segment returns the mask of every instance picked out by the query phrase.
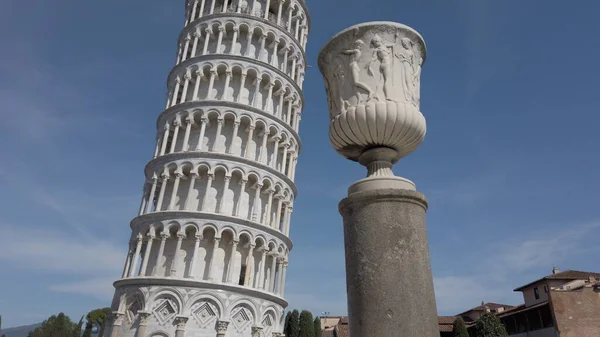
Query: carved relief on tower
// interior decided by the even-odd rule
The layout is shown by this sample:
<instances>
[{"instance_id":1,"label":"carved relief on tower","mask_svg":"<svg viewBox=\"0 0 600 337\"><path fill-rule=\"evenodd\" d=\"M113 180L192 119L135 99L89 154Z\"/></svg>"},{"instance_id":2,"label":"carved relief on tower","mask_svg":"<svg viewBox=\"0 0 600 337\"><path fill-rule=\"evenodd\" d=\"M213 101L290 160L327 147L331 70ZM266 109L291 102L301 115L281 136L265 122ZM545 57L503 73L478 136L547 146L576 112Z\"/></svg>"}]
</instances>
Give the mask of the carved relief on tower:
<instances>
[{"instance_id":1,"label":"carved relief on tower","mask_svg":"<svg viewBox=\"0 0 600 337\"><path fill-rule=\"evenodd\" d=\"M413 30L405 26L397 25L381 24L367 27L357 26L347 30L334 37L328 46L319 54L319 66L324 76L331 118L346 111L350 107L366 104L370 102L379 103L391 102L402 103L407 103L419 109L420 101L420 79L421 67L425 58L425 46L421 37Z\"/></svg>"},{"instance_id":2,"label":"carved relief on tower","mask_svg":"<svg viewBox=\"0 0 600 337\"><path fill-rule=\"evenodd\" d=\"M156 298L154 304L152 311L154 317L158 321L159 325L164 325L171 324L175 318L179 313L180 308L177 300L173 297L169 295L163 295Z\"/></svg>"},{"instance_id":3,"label":"carved relief on tower","mask_svg":"<svg viewBox=\"0 0 600 337\"><path fill-rule=\"evenodd\" d=\"M205 328L214 326L217 321L221 316L217 305L210 300L206 299L202 299L191 306L190 310L190 314L200 328Z\"/></svg>"}]
</instances>

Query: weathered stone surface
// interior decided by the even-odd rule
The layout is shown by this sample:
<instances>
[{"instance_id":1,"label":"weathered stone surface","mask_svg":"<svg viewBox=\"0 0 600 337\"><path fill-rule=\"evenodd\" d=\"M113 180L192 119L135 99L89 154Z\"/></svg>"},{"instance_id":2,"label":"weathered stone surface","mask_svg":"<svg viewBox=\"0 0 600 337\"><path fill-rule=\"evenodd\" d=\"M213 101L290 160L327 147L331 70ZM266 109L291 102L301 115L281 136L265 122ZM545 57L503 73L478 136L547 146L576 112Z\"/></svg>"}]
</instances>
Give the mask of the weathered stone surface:
<instances>
[{"instance_id":1,"label":"weathered stone surface","mask_svg":"<svg viewBox=\"0 0 600 337\"><path fill-rule=\"evenodd\" d=\"M437 317L425 222L427 203L425 196L415 191L394 189L381 189L354 193L340 202L340 211L344 220L344 228L349 319L351 336L363 337L430 337L439 336Z\"/></svg>"}]
</instances>

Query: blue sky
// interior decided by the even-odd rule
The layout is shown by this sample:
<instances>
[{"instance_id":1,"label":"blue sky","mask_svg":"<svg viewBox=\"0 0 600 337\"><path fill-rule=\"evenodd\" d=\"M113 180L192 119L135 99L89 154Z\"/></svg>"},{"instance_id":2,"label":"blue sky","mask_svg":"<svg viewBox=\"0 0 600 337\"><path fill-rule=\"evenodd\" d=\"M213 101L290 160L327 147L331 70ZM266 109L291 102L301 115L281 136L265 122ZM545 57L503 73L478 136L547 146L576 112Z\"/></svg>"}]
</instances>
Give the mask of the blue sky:
<instances>
[{"instance_id":1,"label":"blue sky","mask_svg":"<svg viewBox=\"0 0 600 337\"><path fill-rule=\"evenodd\" d=\"M600 271L599 255L600 217L598 213L600 121L597 105L600 67L599 4L589 1L487 1L375 0L366 8L363 0L307 0L313 23L308 45L309 68L304 84L307 101L301 128L303 146L296 177L300 193L295 203L291 234L296 246L291 254L286 293L292 307L346 314L342 226L337 206L349 184L365 175L364 169L334 153L328 142L328 115L323 82L316 66L316 55L329 37L350 25L371 20L394 20L417 28L428 44L428 57L422 73L422 110L428 121L428 135L420 148L397 165L394 171L414 181L429 198L428 229L439 314L454 314L485 301L518 303L522 300L512 289L549 273L552 267ZM153 153L156 118L164 105L166 75L174 63L176 38L183 24L183 1L133 0L82 1L78 0L5 0L0 3L0 143L0 197L0 309L5 327L37 322L60 310L77 318L92 308L109 305L112 295L112 282L120 276L129 234L129 221L137 213L143 181L143 167Z\"/></svg>"}]
</instances>

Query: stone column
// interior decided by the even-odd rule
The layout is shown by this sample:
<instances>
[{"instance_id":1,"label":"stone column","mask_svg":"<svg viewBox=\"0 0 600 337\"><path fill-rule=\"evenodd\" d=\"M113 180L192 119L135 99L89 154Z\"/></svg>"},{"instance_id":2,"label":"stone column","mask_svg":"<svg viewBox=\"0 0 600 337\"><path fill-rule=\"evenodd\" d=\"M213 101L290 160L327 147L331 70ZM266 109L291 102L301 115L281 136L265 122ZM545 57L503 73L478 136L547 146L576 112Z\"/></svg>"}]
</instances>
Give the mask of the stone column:
<instances>
[{"instance_id":1,"label":"stone column","mask_svg":"<svg viewBox=\"0 0 600 337\"><path fill-rule=\"evenodd\" d=\"M212 271L215 261L214 262L215 259L216 251L219 245L220 239L221 238L214 238L212 250L211 255L209 262L208 269L208 279L209 281L213 281L214 280L213 278Z\"/></svg>"},{"instance_id":2,"label":"stone column","mask_svg":"<svg viewBox=\"0 0 600 337\"><path fill-rule=\"evenodd\" d=\"M239 29L237 26L234 26L233 29L232 46L230 50L230 54L235 55L237 55L236 48L237 41L238 37Z\"/></svg>"},{"instance_id":3,"label":"stone column","mask_svg":"<svg viewBox=\"0 0 600 337\"><path fill-rule=\"evenodd\" d=\"M175 207L176 200L178 192L181 179L184 175L180 172L176 172L175 175L174 184L171 195L170 202L168 208L168 210L173 210Z\"/></svg>"},{"instance_id":4,"label":"stone column","mask_svg":"<svg viewBox=\"0 0 600 337\"><path fill-rule=\"evenodd\" d=\"M266 262L266 255L267 251L265 247L262 248L260 266L259 270L259 274L257 278L257 283L254 288L260 289L264 289L265 270L266 270L265 266Z\"/></svg>"},{"instance_id":5,"label":"stone column","mask_svg":"<svg viewBox=\"0 0 600 337\"><path fill-rule=\"evenodd\" d=\"M202 201L200 209L200 211L205 211L205 208L206 202L210 188L211 188L213 179L214 179L214 174L210 173L209 173L207 177L207 184L206 188Z\"/></svg>"},{"instance_id":6,"label":"stone column","mask_svg":"<svg viewBox=\"0 0 600 337\"><path fill-rule=\"evenodd\" d=\"M206 55L208 51L208 47L210 39L210 37L212 34L212 30L208 28L206 28L205 31L205 37L203 49L202 55Z\"/></svg>"},{"instance_id":7,"label":"stone column","mask_svg":"<svg viewBox=\"0 0 600 337\"><path fill-rule=\"evenodd\" d=\"M201 70L197 70L195 73L196 77L194 89L193 94L193 100L199 100L199 90L201 82L203 76L203 72Z\"/></svg>"},{"instance_id":8,"label":"stone column","mask_svg":"<svg viewBox=\"0 0 600 337\"><path fill-rule=\"evenodd\" d=\"M255 129L255 125L249 125L248 130L248 138L246 143L244 147L242 157L249 159L253 159L254 158L250 158L252 154L251 153L248 149L251 141L253 140L253 134Z\"/></svg>"},{"instance_id":9,"label":"stone column","mask_svg":"<svg viewBox=\"0 0 600 337\"><path fill-rule=\"evenodd\" d=\"M139 321L139 325L136 333L136 337L147 337L146 334L146 328L148 323L148 319L151 315L151 312L142 311L138 311ZM98 336L101 337L103 336Z\"/></svg>"},{"instance_id":10,"label":"stone column","mask_svg":"<svg viewBox=\"0 0 600 337\"><path fill-rule=\"evenodd\" d=\"M130 242L129 245L126 261L122 274L122 278L126 278L129 272L129 269L131 264L131 260L133 256L132 245Z\"/></svg>"},{"instance_id":11,"label":"stone column","mask_svg":"<svg viewBox=\"0 0 600 337\"><path fill-rule=\"evenodd\" d=\"M184 152L189 150L189 139L191 132L191 128L194 121L193 116L187 116L185 120L186 121L186 125L183 143L182 151L184 151Z\"/></svg>"},{"instance_id":12,"label":"stone column","mask_svg":"<svg viewBox=\"0 0 600 337\"><path fill-rule=\"evenodd\" d=\"M191 72L189 71L188 70L184 76L184 83L181 96L179 102L180 104L185 102L187 98L187 94L189 86L189 83L191 79Z\"/></svg>"},{"instance_id":13,"label":"stone column","mask_svg":"<svg viewBox=\"0 0 600 337\"><path fill-rule=\"evenodd\" d=\"M277 21L277 25L281 25L282 13L282 8L285 1L286 0L279 0L278 9Z\"/></svg>"},{"instance_id":14,"label":"stone column","mask_svg":"<svg viewBox=\"0 0 600 337\"><path fill-rule=\"evenodd\" d=\"M181 57L181 62L185 61L187 58L187 52L188 52L191 40L191 36L188 34L185 39L185 41L183 53Z\"/></svg>"},{"instance_id":15,"label":"stone column","mask_svg":"<svg viewBox=\"0 0 600 337\"><path fill-rule=\"evenodd\" d=\"M270 292L274 292L275 290L275 285L274 287L275 281L276 269L277 255L273 248L270 252L271 260L271 265L269 277L269 286L266 290Z\"/></svg>"},{"instance_id":16,"label":"stone column","mask_svg":"<svg viewBox=\"0 0 600 337\"><path fill-rule=\"evenodd\" d=\"M188 317L184 316L176 316L175 321L176 325L177 325L175 337L184 337L185 331L185 327L188 320Z\"/></svg>"},{"instance_id":17,"label":"stone column","mask_svg":"<svg viewBox=\"0 0 600 337\"><path fill-rule=\"evenodd\" d=\"M229 87L232 74L232 70L228 69L226 71L226 78L224 86L224 88L221 100L229 100L228 93L228 89Z\"/></svg>"},{"instance_id":18,"label":"stone column","mask_svg":"<svg viewBox=\"0 0 600 337\"><path fill-rule=\"evenodd\" d=\"M155 234L149 234L148 237L143 259L142 264L142 265L139 276L146 276L147 267L153 242L155 238Z\"/></svg>"},{"instance_id":19,"label":"stone column","mask_svg":"<svg viewBox=\"0 0 600 337\"><path fill-rule=\"evenodd\" d=\"M262 327L254 326L251 330L251 337L259 337L261 336L261 332L263 328Z\"/></svg>"},{"instance_id":20,"label":"stone column","mask_svg":"<svg viewBox=\"0 0 600 337\"><path fill-rule=\"evenodd\" d=\"M240 204L242 199L242 195L245 191L246 183L247 185L247 181L246 179L242 179L240 182L240 194L237 201L235 209L235 213L234 215L239 217L240 216L239 212L240 208Z\"/></svg>"},{"instance_id":21,"label":"stone column","mask_svg":"<svg viewBox=\"0 0 600 337\"><path fill-rule=\"evenodd\" d=\"M164 129L161 146L160 154L161 156L165 154L167 144L170 132L170 124L167 122L164 127Z\"/></svg>"},{"instance_id":22,"label":"stone column","mask_svg":"<svg viewBox=\"0 0 600 337\"><path fill-rule=\"evenodd\" d=\"M219 140L222 132L223 122L224 124L224 120L222 117L217 119L217 129L215 133L215 140L213 143L212 149L210 149L214 152L222 152L220 151Z\"/></svg>"},{"instance_id":23,"label":"stone column","mask_svg":"<svg viewBox=\"0 0 600 337\"><path fill-rule=\"evenodd\" d=\"M235 283L235 281L233 277L233 274L235 270L235 257L236 257L238 241L233 239L232 244L231 253L227 271L227 277L226 279L228 283Z\"/></svg>"},{"instance_id":24,"label":"stone column","mask_svg":"<svg viewBox=\"0 0 600 337\"><path fill-rule=\"evenodd\" d=\"M179 117L178 117L174 120L173 124L174 130L171 145L169 150L169 154L175 152L176 145L177 143L177 139L179 134L179 130L181 125L181 121ZM188 82L187 78L186 80L186 84Z\"/></svg>"},{"instance_id":25,"label":"stone column","mask_svg":"<svg viewBox=\"0 0 600 337\"><path fill-rule=\"evenodd\" d=\"M219 32L217 42L217 48L215 53L220 54L223 37L225 31L225 27L223 26L219 26L218 28Z\"/></svg>"},{"instance_id":26,"label":"stone column","mask_svg":"<svg viewBox=\"0 0 600 337\"><path fill-rule=\"evenodd\" d=\"M371 22L353 26L336 35L322 50L319 57L319 67L328 86L328 99L331 104L330 135L331 144L337 152L367 168L367 177L356 182L350 186L347 197L340 202L339 210L343 218L349 327L349 335L364 337L385 337L400 336L439 337L439 332L425 221L425 216L428 205L424 195L416 191L416 185L407 179L395 176L392 170L393 164L416 149L425 138L426 122L420 111L418 90L420 83L419 75L426 53L425 44L421 36L412 28L392 22ZM355 41L352 48L360 49L364 46L374 50L393 50L394 55L405 57L405 62L390 62L387 70L389 77L381 77L383 69L371 69L379 73L374 77L369 74L370 55L364 53L354 59L357 74L348 86L343 86L335 76L337 64L329 61L349 47L341 41ZM339 103L348 100L348 106L339 111ZM354 115L349 111L363 111L361 117ZM380 97L379 102L371 100L376 95ZM350 126L342 130L339 125ZM359 133L367 129L370 133Z\"/></svg>"},{"instance_id":27,"label":"stone column","mask_svg":"<svg viewBox=\"0 0 600 337\"><path fill-rule=\"evenodd\" d=\"M217 337L224 337L227 331L229 323L228 321L223 321L219 320L218 322L217 320L217 328L216 326L217 333Z\"/></svg>"},{"instance_id":28,"label":"stone column","mask_svg":"<svg viewBox=\"0 0 600 337\"><path fill-rule=\"evenodd\" d=\"M282 274L280 286L280 290L279 295L282 297L284 297L285 291L285 287L287 268L288 263L287 261L283 261L281 265L282 265Z\"/></svg>"},{"instance_id":29,"label":"stone column","mask_svg":"<svg viewBox=\"0 0 600 337\"><path fill-rule=\"evenodd\" d=\"M200 247L200 243L202 239L202 235L196 235L196 239L193 254L192 256L190 269L188 277L191 278L195 278L195 269L197 261L198 252Z\"/></svg>"},{"instance_id":30,"label":"stone column","mask_svg":"<svg viewBox=\"0 0 600 337\"><path fill-rule=\"evenodd\" d=\"M272 219L271 211L272 207L273 197L275 190L269 188L268 193L268 200L266 205L266 209L264 213L264 218L262 222L264 225L269 226L271 225L271 217Z\"/></svg>"},{"instance_id":31,"label":"stone column","mask_svg":"<svg viewBox=\"0 0 600 337\"><path fill-rule=\"evenodd\" d=\"M193 191L194 191L196 182L199 177L200 176L196 173L192 173L190 176L190 182L184 208L184 210L189 211L190 211L191 205L191 198Z\"/></svg>"},{"instance_id":32,"label":"stone column","mask_svg":"<svg viewBox=\"0 0 600 337\"><path fill-rule=\"evenodd\" d=\"M239 103L241 99L243 89L244 89L247 77L247 73L243 71L241 74L240 86L238 94L236 98L236 102Z\"/></svg>"},{"instance_id":33,"label":"stone column","mask_svg":"<svg viewBox=\"0 0 600 337\"><path fill-rule=\"evenodd\" d=\"M230 176L225 176L224 178L224 182L223 191L221 197L221 198L218 202L216 213L221 213L223 212L222 209L225 197L228 189L229 189L229 185L231 178Z\"/></svg>"},{"instance_id":34,"label":"stone column","mask_svg":"<svg viewBox=\"0 0 600 337\"><path fill-rule=\"evenodd\" d=\"M181 84L181 78L179 77L177 77L175 81L175 87L173 93L173 98L171 101L171 106L173 106L177 104L178 97Z\"/></svg>"},{"instance_id":35,"label":"stone column","mask_svg":"<svg viewBox=\"0 0 600 337\"><path fill-rule=\"evenodd\" d=\"M163 174L162 177L162 182L161 187L158 198L157 203L155 210L155 212L158 212L162 210L162 205L166 188L167 183L169 179L169 175L167 174Z\"/></svg>"},{"instance_id":36,"label":"stone column","mask_svg":"<svg viewBox=\"0 0 600 337\"><path fill-rule=\"evenodd\" d=\"M244 282L244 286L247 287L251 287L254 276L253 278L254 271L253 273L254 265L254 255L253 257L254 252L255 244L250 244L249 250L247 258L246 269L246 274Z\"/></svg>"},{"instance_id":37,"label":"stone column","mask_svg":"<svg viewBox=\"0 0 600 337\"><path fill-rule=\"evenodd\" d=\"M240 122L241 121L238 120L234 121L234 126L232 134L232 139L228 151L227 149L227 153L232 154L233 152L235 139L237 138L238 130L239 130Z\"/></svg>"},{"instance_id":38,"label":"stone column","mask_svg":"<svg viewBox=\"0 0 600 337\"><path fill-rule=\"evenodd\" d=\"M119 312L112 312L112 320L113 320L110 337L119 337L120 333L120 329L123 322L124 314Z\"/></svg>"},{"instance_id":39,"label":"stone column","mask_svg":"<svg viewBox=\"0 0 600 337\"><path fill-rule=\"evenodd\" d=\"M129 268L129 277L133 277L137 268L141 251L141 249L143 242L143 238L141 234L137 234L137 242L135 252L133 256L132 262Z\"/></svg>"},{"instance_id":40,"label":"stone column","mask_svg":"<svg viewBox=\"0 0 600 337\"><path fill-rule=\"evenodd\" d=\"M183 233L178 233L177 236L177 241L173 257L173 260L171 264L170 276L176 276L178 264L179 264L179 258L181 249L182 241L185 236Z\"/></svg>"},{"instance_id":41,"label":"stone column","mask_svg":"<svg viewBox=\"0 0 600 337\"><path fill-rule=\"evenodd\" d=\"M158 268L160 261L164 254L164 252L166 241L169 237L170 235L167 233L161 233L160 236L161 236L161 240L158 253L157 256L157 260L155 263L153 272L153 276L158 276Z\"/></svg>"},{"instance_id":42,"label":"stone column","mask_svg":"<svg viewBox=\"0 0 600 337\"><path fill-rule=\"evenodd\" d=\"M260 204L260 195L263 184L257 183L255 186L255 194L253 202L252 210L251 215L252 213L251 219L252 221L259 222L258 216L258 212Z\"/></svg>"},{"instance_id":43,"label":"stone column","mask_svg":"<svg viewBox=\"0 0 600 337\"><path fill-rule=\"evenodd\" d=\"M200 123L200 131L196 148L195 150L197 151L201 151L202 149L204 136L205 134L206 127L209 121L209 119L205 117L202 117Z\"/></svg>"}]
</instances>

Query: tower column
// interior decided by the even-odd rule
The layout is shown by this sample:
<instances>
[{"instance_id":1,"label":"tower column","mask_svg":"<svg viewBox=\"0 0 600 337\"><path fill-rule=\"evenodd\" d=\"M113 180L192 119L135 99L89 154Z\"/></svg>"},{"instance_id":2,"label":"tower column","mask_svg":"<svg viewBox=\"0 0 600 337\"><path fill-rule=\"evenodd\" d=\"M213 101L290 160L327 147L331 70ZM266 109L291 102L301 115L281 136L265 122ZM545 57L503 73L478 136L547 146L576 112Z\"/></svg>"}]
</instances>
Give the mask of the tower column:
<instances>
[{"instance_id":1,"label":"tower column","mask_svg":"<svg viewBox=\"0 0 600 337\"><path fill-rule=\"evenodd\" d=\"M260 263L259 274L257 278L258 280L256 285L255 286L256 289L264 289L265 270L266 270L265 266L266 262L266 254L267 252L266 247L263 247L261 254L261 259Z\"/></svg>"},{"instance_id":2,"label":"tower column","mask_svg":"<svg viewBox=\"0 0 600 337\"><path fill-rule=\"evenodd\" d=\"M194 247L193 255L192 256L190 269L188 277L191 278L196 278L195 275L195 271L197 260L198 252L200 247L200 243L202 239L202 235L198 234L197 236L196 234L196 239Z\"/></svg>"},{"instance_id":3,"label":"tower column","mask_svg":"<svg viewBox=\"0 0 600 337\"><path fill-rule=\"evenodd\" d=\"M275 292L275 280L277 264L277 257L276 253L273 248L271 252L271 263L270 276L269 287L268 291L273 292Z\"/></svg>"},{"instance_id":4,"label":"tower column","mask_svg":"<svg viewBox=\"0 0 600 337\"><path fill-rule=\"evenodd\" d=\"M254 267L254 255L253 257L255 245L254 244L250 244L249 249L247 260L246 269L246 275L244 283L245 288L246 287L252 287L252 283L254 278L253 276L254 272L253 273Z\"/></svg>"},{"instance_id":5,"label":"tower column","mask_svg":"<svg viewBox=\"0 0 600 337\"><path fill-rule=\"evenodd\" d=\"M273 197L275 190L271 189L269 189L268 194L268 202L267 200L265 215L263 220L262 223L267 226L270 226L271 222L271 209L272 205Z\"/></svg>"},{"instance_id":6,"label":"tower column","mask_svg":"<svg viewBox=\"0 0 600 337\"><path fill-rule=\"evenodd\" d=\"M192 125L194 121L193 117L194 116L190 115L185 118L186 125L183 143L182 150L185 152L189 150L189 141L191 130Z\"/></svg>"},{"instance_id":7,"label":"tower column","mask_svg":"<svg viewBox=\"0 0 600 337\"><path fill-rule=\"evenodd\" d=\"M250 143L253 139L253 134L255 127L255 125L250 125L248 129L248 139L244 148L243 151L242 157L244 157L248 159L254 159L252 158L251 157L251 152L249 151L248 150Z\"/></svg>"},{"instance_id":8,"label":"tower column","mask_svg":"<svg viewBox=\"0 0 600 337\"><path fill-rule=\"evenodd\" d=\"M189 185L185 203L184 210L189 211L190 211L191 206L192 194L195 188L196 181L199 177L200 176L196 173L192 173L190 176L190 183Z\"/></svg>"},{"instance_id":9,"label":"tower column","mask_svg":"<svg viewBox=\"0 0 600 337\"><path fill-rule=\"evenodd\" d=\"M177 241L171 265L170 276L176 276L178 264L179 264L179 260L182 242L182 241L185 236L183 233L177 233Z\"/></svg>"},{"instance_id":10,"label":"tower column","mask_svg":"<svg viewBox=\"0 0 600 337\"><path fill-rule=\"evenodd\" d=\"M228 266L227 271L226 281L229 283L234 283L233 273L235 272L235 257L236 257L238 241L233 239L230 257Z\"/></svg>"},{"instance_id":11,"label":"tower column","mask_svg":"<svg viewBox=\"0 0 600 337\"><path fill-rule=\"evenodd\" d=\"M237 55L236 46L238 37L239 29L237 26L233 27L232 45L230 50L230 54L235 55Z\"/></svg>"},{"instance_id":12,"label":"tower column","mask_svg":"<svg viewBox=\"0 0 600 337\"><path fill-rule=\"evenodd\" d=\"M203 143L206 127L209 121L207 117L203 117L201 118L200 127L200 131L196 148L196 151L201 151L202 149Z\"/></svg>"},{"instance_id":13,"label":"tower column","mask_svg":"<svg viewBox=\"0 0 600 337\"><path fill-rule=\"evenodd\" d=\"M166 188L167 183L169 179L169 175L167 174L163 174L162 177L162 182L156 207L155 212L159 212L162 211L162 205Z\"/></svg>"},{"instance_id":14,"label":"tower column","mask_svg":"<svg viewBox=\"0 0 600 337\"><path fill-rule=\"evenodd\" d=\"M133 252L131 242L128 247L128 251L122 275L122 279L123 278L127 277L131 263L132 258L133 256Z\"/></svg>"},{"instance_id":15,"label":"tower column","mask_svg":"<svg viewBox=\"0 0 600 337\"><path fill-rule=\"evenodd\" d=\"M258 212L260 207L260 195L263 184L257 183L255 186L255 193L252 210L252 221L258 222L259 221L258 216L259 216Z\"/></svg>"},{"instance_id":16,"label":"tower column","mask_svg":"<svg viewBox=\"0 0 600 337\"><path fill-rule=\"evenodd\" d=\"M222 195L220 200L219 200L217 208L216 213L223 213L222 209L224 200L228 189L229 189L229 185L231 177L229 176L225 176L224 179L224 183Z\"/></svg>"},{"instance_id":17,"label":"tower column","mask_svg":"<svg viewBox=\"0 0 600 337\"><path fill-rule=\"evenodd\" d=\"M129 276L129 277L133 277L138 266L140 254L143 242L143 238L141 234L138 234L136 238L137 238L137 243L134 255L132 264L130 265Z\"/></svg>"},{"instance_id":18,"label":"tower column","mask_svg":"<svg viewBox=\"0 0 600 337\"><path fill-rule=\"evenodd\" d=\"M234 120L234 126L232 134L232 138L228 151L226 152L230 154L234 152L233 151L235 143L235 139L237 138L238 130L239 132L240 121L236 120L235 122Z\"/></svg>"},{"instance_id":19,"label":"tower column","mask_svg":"<svg viewBox=\"0 0 600 337\"><path fill-rule=\"evenodd\" d=\"M201 211L205 211L206 206L205 206L209 191L212 185L212 183L214 176L212 173L209 173L207 177L207 185L206 189L202 202L201 207Z\"/></svg>"},{"instance_id":20,"label":"tower column","mask_svg":"<svg viewBox=\"0 0 600 337\"><path fill-rule=\"evenodd\" d=\"M173 210L175 207L176 200L179 188L180 181L183 176L184 175L180 172L176 172L175 174L174 185L173 187L169 205L167 210Z\"/></svg>"},{"instance_id":21,"label":"tower column","mask_svg":"<svg viewBox=\"0 0 600 337\"><path fill-rule=\"evenodd\" d=\"M164 233L164 232L160 234L161 238L159 249L157 256L157 260L154 267L153 276L158 276L158 268L162 258L164 254L164 252L166 241L170 235L167 233Z\"/></svg>"},{"instance_id":22,"label":"tower column","mask_svg":"<svg viewBox=\"0 0 600 337\"><path fill-rule=\"evenodd\" d=\"M175 152L176 145L177 143L177 139L179 135L179 130L181 125L181 121L178 116L173 123L174 127L174 130L170 148L169 150L169 154ZM188 81L186 78L186 83L188 83Z\"/></svg>"},{"instance_id":23,"label":"tower column","mask_svg":"<svg viewBox=\"0 0 600 337\"><path fill-rule=\"evenodd\" d=\"M201 70L199 70L195 72L196 77L194 89L193 94L193 99L194 101L199 100L199 90L203 74Z\"/></svg>"},{"instance_id":24,"label":"tower column","mask_svg":"<svg viewBox=\"0 0 600 337\"><path fill-rule=\"evenodd\" d=\"M210 28L206 28L205 31L205 37L203 50L202 55L206 55L208 52L208 47L210 39L211 34L212 36L212 31Z\"/></svg>"},{"instance_id":25,"label":"tower column","mask_svg":"<svg viewBox=\"0 0 600 337\"><path fill-rule=\"evenodd\" d=\"M247 73L246 72L242 72L241 77L240 86L238 94L236 98L236 102L240 102L243 90L245 87L246 80L247 76Z\"/></svg>"},{"instance_id":26,"label":"tower column","mask_svg":"<svg viewBox=\"0 0 600 337\"><path fill-rule=\"evenodd\" d=\"M216 237L213 241L213 245L211 254L208 266L208 280L210 281L214 281L213 268L215 261L217 248L218 248L220 240L220 238Z\"/></svg>"},{"instance_id":27,"label":"tower column","mask_svg":"<svg viewBox=\"0 0 600 337\"><path fill-rule=\"evenodd\" d=\"M240 192L236 205L235 212L234 216L236 216L240 217L240 205L242 200L242 196L245 191L247 181L246 179L242 179L240 182Z\"/></svg>"},{"instance_id":28,"label":"tower column","mask_svg":"<svg viewBox=\"0 0 600 337\"><path fill-rule=\"evenodd\" d=\"M142 265L139 276L146 276L146 273L149 259L153 241L155 238L155 234L150 234L152 235L148 235L148 237L143 259L142 264Z\"/></svg>"}]
</instances>

